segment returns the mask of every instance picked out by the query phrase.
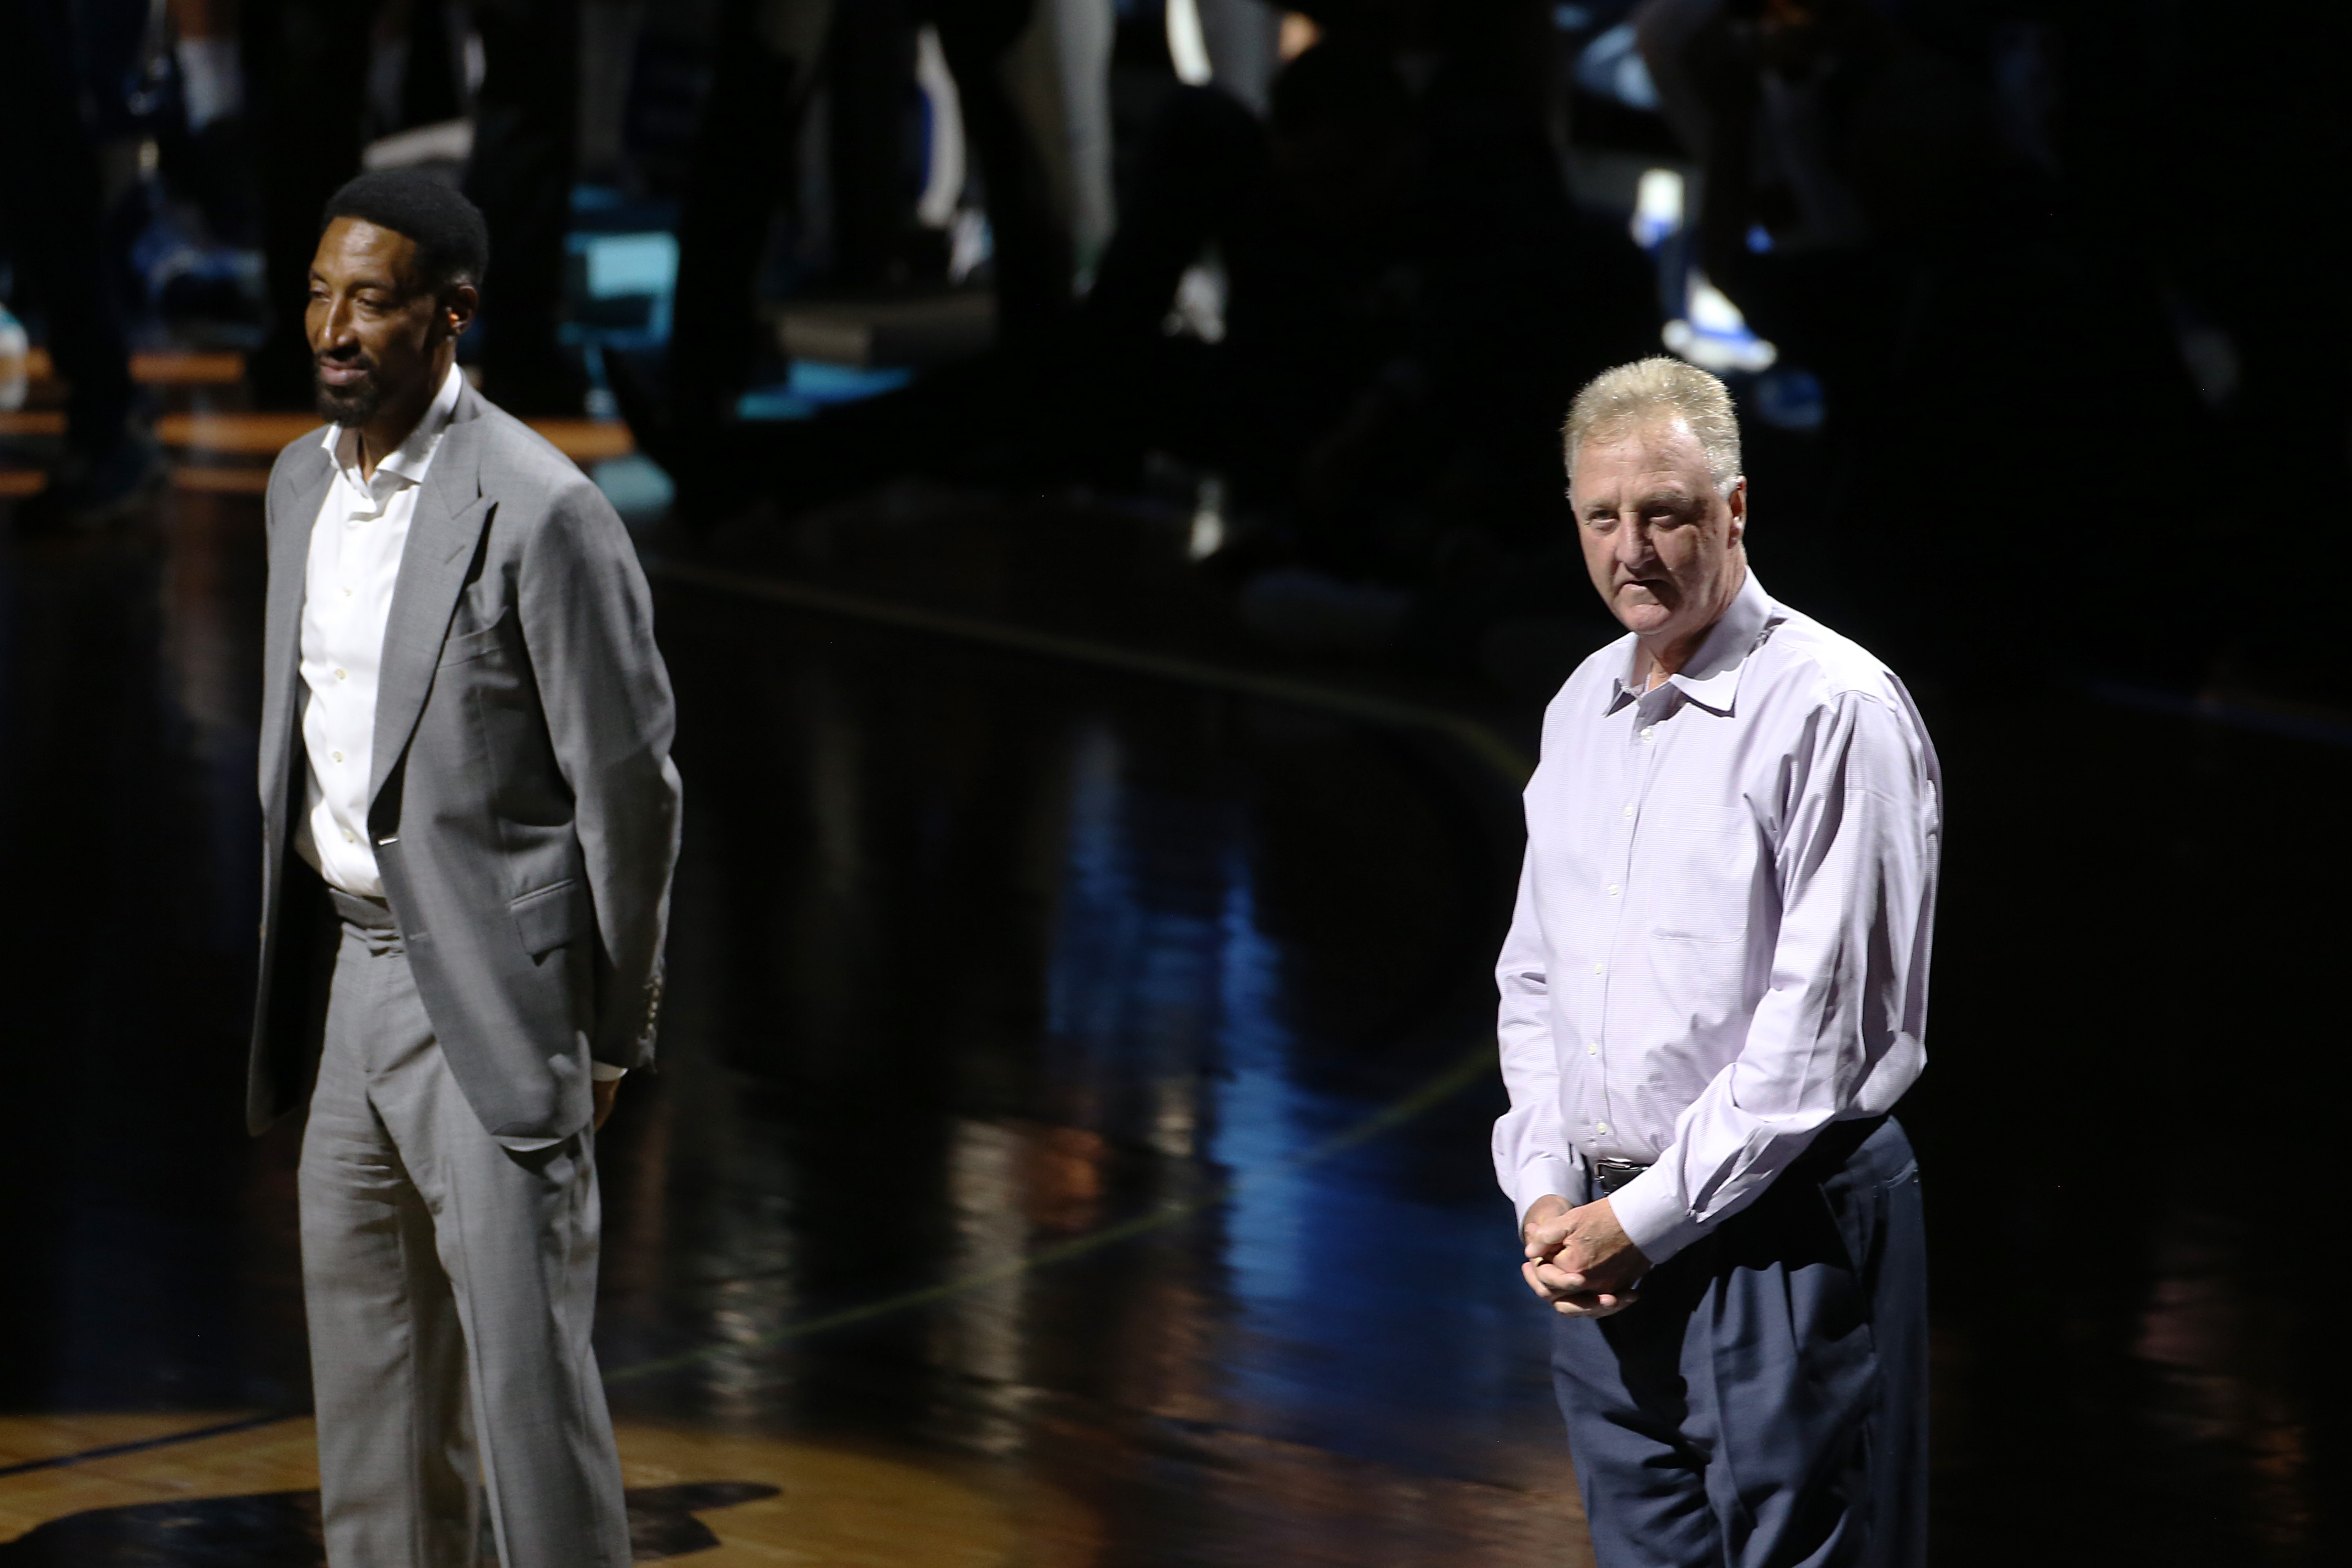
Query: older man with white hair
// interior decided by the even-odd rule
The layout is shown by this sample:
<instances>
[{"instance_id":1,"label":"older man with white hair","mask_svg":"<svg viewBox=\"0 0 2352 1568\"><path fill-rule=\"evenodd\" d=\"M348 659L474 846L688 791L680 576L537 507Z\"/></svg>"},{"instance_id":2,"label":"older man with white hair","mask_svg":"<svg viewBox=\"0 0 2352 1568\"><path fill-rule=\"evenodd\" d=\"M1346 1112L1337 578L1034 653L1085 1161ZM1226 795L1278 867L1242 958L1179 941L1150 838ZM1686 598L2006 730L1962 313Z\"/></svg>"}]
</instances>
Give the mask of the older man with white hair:
<instances>
[{"instance_id":1,"label":"older man with white hair","mask_svg":"<svg viewBox=\"0 0 2352 1568\"><path fill-rule=\"evenodd\" d=\"M1576 526L1594 586L1629 633L1585 660L1551 703L1525 803L1528 841L1514 921L1499 963L1501 1061L1512 1101L1493 1141L1497 1177L1521 1214L1527 1284L1557 1312L1553 1372L1601 1568L1777 1568L1919 1564L1925 1557L1926 1284L1917 1167L1891 1108L1921 1070L1941 807L1938 765L1919 716L1900 681L1864 649L1769 597L1745 559L1748 499L1732 400L1719 380L1661 357L1607 371L1575 398L1564 435Z\"/></svg>"}]
</instances>

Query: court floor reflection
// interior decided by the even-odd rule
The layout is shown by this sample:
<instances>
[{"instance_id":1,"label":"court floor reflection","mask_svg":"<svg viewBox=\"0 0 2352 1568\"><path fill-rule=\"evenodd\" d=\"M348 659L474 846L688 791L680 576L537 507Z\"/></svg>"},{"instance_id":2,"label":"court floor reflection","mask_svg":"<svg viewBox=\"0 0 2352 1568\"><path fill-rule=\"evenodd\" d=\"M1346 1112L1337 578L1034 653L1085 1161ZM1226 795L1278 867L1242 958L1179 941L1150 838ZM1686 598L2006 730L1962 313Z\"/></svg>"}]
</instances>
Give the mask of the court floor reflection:
<instances>
[{"instance_id":1,"label":"court floor reflection","mask_svg":"<svg viewBox=\"0 0 2352 1568\"><path fill-rule=\"evenodd\" d=\"M1515 1282L1507 1209L1486 1174L1492 960L1519 850L1510 783L1439 736L670 585L656 597L678 693L689 830L677 894L662 1071L629 1081L603 1146L607 1223L599 1347L625 1427L728 1448L631 1473L634 1487L779 1486L780 1496L694 1511L729 1554L761 1542L846 1563L976 1540L981 1563L1568 1564L1589 1560L1544 1366L1546 1323ZM1931 1070L1904 1113L1924 1154L1936 1265L1937 1554L1945 1562L2317 1564L2342 1560L2346 1370L2327 1247L2310 1221L2340 1145L2323 1078L2341 1030L2339 889L2352 872L2340 751L2096 706L2058 685L1943 698L1922 681L1952 793ZM293 1126L246 1141L237 1090L254 921L252 767L261 570L257 497L176 489L140 530L0 549L0 961L8 1084L0 1116L0 1547L91 1511L144 1507L218 1457L203 1498L281 1500L216 1517L300 1519L308 1379L293 1233ZM56 1465L132 1435L270 1416L251 1433ZM791 1511L814 1487L865 1499L821 1547Z\"/></svg>"},{"instance_id":2,"label":"court floor reflection","mask_svg":"<svg viewBox=\"0 0 2352 1568\"><path fill-rule=\"evenodd\" d=\"M1178 686L1124 684L1049 664L670 595L664 605L697 822L676 900L669 1064L642 1123L616 1122L606 1153L614 1223L670 1260L661 1270L615 1272L604 1326L623 1400L649 1409L768 1412L818 1429L902 1422L940 1441L1026 1463L1082 1461L1121 1491L1161 1489L1232 1442L1261 1442L1325 1465L1487 1494L1540 1486L1555 1494L1528 1515L1560 1518L1559 1448L1543 1388L1543 1331L1496 1259L1509 1219L1475 1156L1497 1092L1484 1072L1391 1133L1322 1155L1331 1138L1488 1049L1485 964L1516 867L1507 786L1426 756L1425 743ZM1192 1560L1133 1497L1107 1514L1122 1561ZM775 1329L946 1285L938 1300L777 1343ZM1166 1500L1223 1531L1193 1482ZM1509 1550L1462 1523L1450 1549ZM639 1380L628 1359L695 1358Z\"/></svg>"}]
</instances>

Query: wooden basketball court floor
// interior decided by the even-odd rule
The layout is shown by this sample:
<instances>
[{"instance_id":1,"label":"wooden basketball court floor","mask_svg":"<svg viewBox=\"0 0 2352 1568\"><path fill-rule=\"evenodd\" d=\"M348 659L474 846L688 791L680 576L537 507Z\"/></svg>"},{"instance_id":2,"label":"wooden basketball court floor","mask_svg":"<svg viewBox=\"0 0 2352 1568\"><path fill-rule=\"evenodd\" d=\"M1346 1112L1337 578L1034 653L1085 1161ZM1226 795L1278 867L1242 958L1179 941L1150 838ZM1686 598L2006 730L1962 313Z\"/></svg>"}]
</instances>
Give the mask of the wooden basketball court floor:
<instances>
[{"instance_id":1,"label":"wooden basketball court floor","mask_svg":"<svg viewBox=\"0 0 2352 1568\"><path fill-rule=\"evenodd\" d=\"M1181 541L1141 532L1123 576L1096 557L1117 517L955 501L848 509L792 537L825 548L708 560L656 577L661 635L679 690L688 814L661 1072L630 1080L602 1150L607 1238L597 1341L619 1425L640 1561L802 1564L1456 1564L1570 1568L1591 1558L1546 1377L1546 1322L1520 1295L1483 1144L1494 1111L1487 970L1517 859L1510 758L1530 715L1433 685L1292 668L1192 628L1161 635L1182 574ZM1937 1261L1937 1556L1942 1563L2297 1563L2341 1561L2344 1360L2314 1238L2212 1151L2244 1150L2273 1193L2325 1186L2326 1098L2304 1082L2309 1042L2341 1037L2339 931L2310 890L2345 884L2341 756L2325 747L2103 707L2057 691L1940 698L1924 681L1954 799L1931 1074L1905 1113L1924 1152ZM259 475L293 423L241 413L182 365L165 426L175 481L141 518L100 536L0 545L0 988L10 999L0 1154L0 1567L319 1563L293 1207L294 1127L246 1140L236 1106L253 928L251 770L261 580ZM550 432L584 462L625 449L620 432L584 424ZM37 408L0 437L44 439Z\"/></svg>"}]
</instances>

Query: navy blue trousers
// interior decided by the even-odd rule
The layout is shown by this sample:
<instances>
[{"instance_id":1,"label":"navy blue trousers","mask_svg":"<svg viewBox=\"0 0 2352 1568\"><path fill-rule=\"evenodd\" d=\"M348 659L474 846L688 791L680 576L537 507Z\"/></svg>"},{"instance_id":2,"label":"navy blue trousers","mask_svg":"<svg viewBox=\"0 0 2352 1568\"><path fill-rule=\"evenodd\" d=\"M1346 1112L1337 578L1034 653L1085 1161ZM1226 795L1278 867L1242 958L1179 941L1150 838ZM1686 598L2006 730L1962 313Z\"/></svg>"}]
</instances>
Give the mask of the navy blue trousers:
<instances>
[{"instance_id":1,"label":"navy blue trousers","mask_svg":"<svg viewBox=\"0 0 2352 1568\"><path fill-rule=\"evenodd\" d=\"M1916 1159L1896 1122L1835 1124L1758 1201L1650 1273L1633 1307L1606 1320L1558 1319L1552 1364L1600 1568L1920 1568L1926 1558L1927 1338L1924 1227Z\"/></svg>"}]
</instances>

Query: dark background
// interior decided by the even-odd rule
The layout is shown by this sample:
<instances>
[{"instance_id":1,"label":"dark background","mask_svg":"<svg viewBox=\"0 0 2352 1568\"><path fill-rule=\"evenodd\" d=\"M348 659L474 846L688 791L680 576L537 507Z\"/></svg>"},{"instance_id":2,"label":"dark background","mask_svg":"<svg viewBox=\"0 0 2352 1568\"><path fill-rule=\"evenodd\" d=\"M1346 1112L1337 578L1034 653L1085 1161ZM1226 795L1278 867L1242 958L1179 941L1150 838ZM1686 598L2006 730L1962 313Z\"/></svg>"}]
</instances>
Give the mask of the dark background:
<instances>
[{"instance_id":1,"label":"dark background","mask_svg":"<svg viewBox=\"0 0 2352 1568\"><path fill-rule=\"evenodd\" d=\"M604 1354L618 1412L949 1453L1065 1487L1107 1520L1107 1563L1578 1561L1544 1526L1568 1469L1484 1142L1500 1085L1445 1074L1492 1031L1490 966L1519 856L1513 768L1556 682L1607 634L1567 535L1551 432L1584 373L1670 340L1726 366L1747 430L1754 567L1773 592L1886 656L1922 702L1949 795L1928 1071L1900 1111L1923 1155L1935 1273L1937 1560L2315 1564L2343 1560L2346 1378L2329 1226L2352 697L2338 653L2352 426L2341 266L2325 219L2345 168L2344 21L2324 5L1790 4L1725 7L1677 56L1717 131L1696 148L1646 69L1629 78L1622 5L1318 7L1320 84L1238 66L1187 89L1159 5L1118 4L1098 55L1107 214L1072 204L1044 134L1087 119L1018 98L1028 6L873 4L825 16L730 5L353 8L332 37L300 0L169 10L17 0L6 26L77 90L0 123L5 299L51 360L0 423L0 1409L301 1410L307 1399L288 1126L248 1143L238 1124L255 909L260 472L302 372L278 277L325 190L401 132L464 122L473 151L422 162L499 204L485 331L469 352L490 396L562 425L646 547L679 706L688 802L663 1071L629 1082L607 1138ZM1809 82L1843 226L1808 215L1759 128L1789 81ZM192 129L173 39L210 26L246 63L243 110ZM1181 1214L1129 1240L922 1306L889 1302L1167 1207ZM940 150L926 27L960 93L968 172L941 225L918 211ZM1177 307L1180 272L1223 268L1223 337ZM1683 221L1635 234L1644 171L1682 178ZM1745 317L1721 330L1692 301L1696 268ZM1335 1154L1321 1141L1403 1102L1412 1113ZM225 378L175 382L152 365L232 354ZM804 1338L790 1327L876 1304L890 1310Z\"/></svg>"}]
</instances>

